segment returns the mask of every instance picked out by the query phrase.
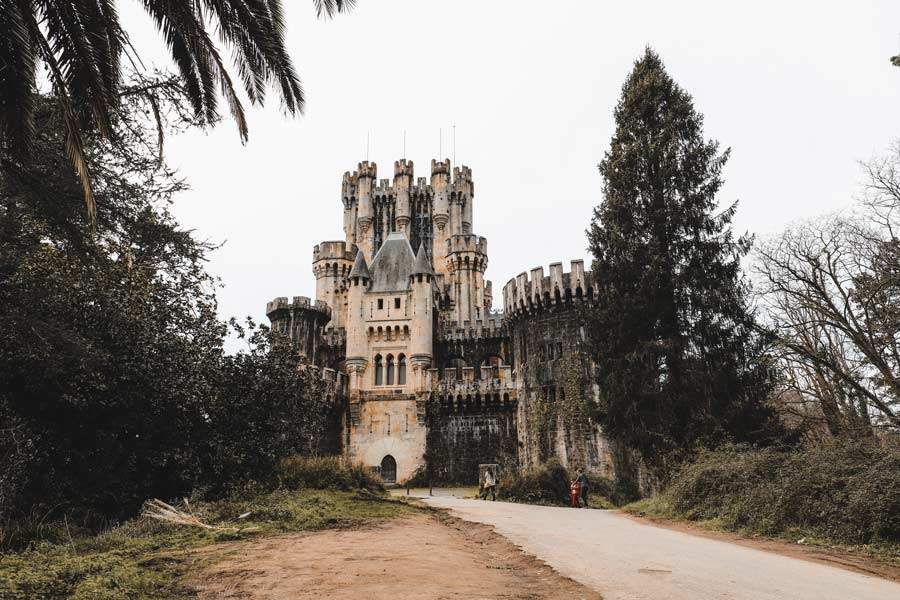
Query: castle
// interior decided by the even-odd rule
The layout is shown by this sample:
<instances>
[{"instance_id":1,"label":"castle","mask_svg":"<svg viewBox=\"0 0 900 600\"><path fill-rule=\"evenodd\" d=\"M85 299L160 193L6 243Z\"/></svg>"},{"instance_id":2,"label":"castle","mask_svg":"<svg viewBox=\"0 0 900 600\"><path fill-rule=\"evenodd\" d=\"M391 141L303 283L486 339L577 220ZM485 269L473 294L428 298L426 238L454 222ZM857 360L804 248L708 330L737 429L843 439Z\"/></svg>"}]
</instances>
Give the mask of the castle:
<instances>
[{"instance_id":1,"label":"castle","mask_svg":"<svg viewBox=\"0 0 900 600\"><path fill-rule=\"evenodd\" d=\"M505 468L536 464L551 457L613 477L629 468L626 454L605 437L595 418L598 398L592 364L584 347L586 334L579 317L579 307L594 301L593 279L581 260L572 261L567 273L561 263L551 263L548 274L539 266L510 280L503 288L503 311L493 311L492 283L484 278L488 262L487 240L473 233L474 182L469 167L451 168L450 161L431 160L430 179L414 177L413 161L395 161L393 179L377 179L377 164L365 161L344 175L341 189L344 240L322 242L312 249L317 298L277 298L266 306L273 330L285 334L309 363L337 372L342 384L335 410L340 412L339 446L345 455L378 471L387 482L403 482L429 465L429 475L440 481L474 481L480 463L501 463Z\"/></svg>"}]
</instances>

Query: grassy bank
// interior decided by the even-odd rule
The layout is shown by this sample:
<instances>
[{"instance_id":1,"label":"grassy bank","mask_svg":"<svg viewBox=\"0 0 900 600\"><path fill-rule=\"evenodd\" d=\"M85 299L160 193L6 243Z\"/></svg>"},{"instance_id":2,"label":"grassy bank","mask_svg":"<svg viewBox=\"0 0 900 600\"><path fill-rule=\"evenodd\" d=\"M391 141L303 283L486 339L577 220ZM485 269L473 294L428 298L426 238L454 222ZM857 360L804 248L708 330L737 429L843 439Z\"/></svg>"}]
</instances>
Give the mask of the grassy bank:
<instances>
[{"instance_id":1,"label":"grassy bank","mask_svg":"<svg viewBox=\"0 0 900 600\"><path fill-rule=\"evenodd\" d=\"M6 523L0 533L0 599L140 600L165 598L171 600L191 599L196 595L186 582L186 577L214 559L215 553L190 551L218 543L225 543L278 533L353 526L374 519L391 518L414 508L388 498L382 491L335 489L311 489L306 485L304 489L239 494L228 499L192 504L191 510L201 521L214 527L210 529L165 523L143 517L137 517L117 527L98 533L81 530L66 521L47 524L34 521ZM317 463L309 469L295 461L290 466L291 477L306 481L308 473L323 466ZM339 487L350 488L340 479L329 481Z\"/></svg>"},{"instance_id":2,"label":"grassy bank","mask_svg":"<svg viewBox=\"0 0 900 600\"><path fill-rule=\"evenodd\" d=\"M629 504L624 510L634 514L695 523L710 529L732 531L751 536L764 536L864 553L900 565L900 451L864 444L834 443L798 450L728 448L703 454L696 460L683 466L660 495Z\"/></svg>"}]
</instances>

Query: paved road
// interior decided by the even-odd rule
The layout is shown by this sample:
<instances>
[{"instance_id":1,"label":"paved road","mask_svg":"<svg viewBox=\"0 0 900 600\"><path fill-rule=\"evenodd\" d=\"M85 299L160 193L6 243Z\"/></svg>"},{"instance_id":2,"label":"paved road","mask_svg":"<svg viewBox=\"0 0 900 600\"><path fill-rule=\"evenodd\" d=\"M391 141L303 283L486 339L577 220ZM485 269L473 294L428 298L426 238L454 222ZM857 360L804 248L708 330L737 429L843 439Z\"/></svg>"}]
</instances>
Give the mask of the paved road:
<instances>
[{"instance_id":1,"label":"paved road","mask_svg":"<svg viewBox=\"0 0 900 600\"><path fill-rule=\"evenodd\" d=\"M529 553L545 561L561 573L602 593L606 600L689 600L712 599L750 600L900 600L900 584L821 564L783 556L764 551L640 523L611 511L570 509L462 499L450 496L423 499L431 505L450 509L454 515L467 520L493 525L496 530Z\"/></svg>"}]
</instances>

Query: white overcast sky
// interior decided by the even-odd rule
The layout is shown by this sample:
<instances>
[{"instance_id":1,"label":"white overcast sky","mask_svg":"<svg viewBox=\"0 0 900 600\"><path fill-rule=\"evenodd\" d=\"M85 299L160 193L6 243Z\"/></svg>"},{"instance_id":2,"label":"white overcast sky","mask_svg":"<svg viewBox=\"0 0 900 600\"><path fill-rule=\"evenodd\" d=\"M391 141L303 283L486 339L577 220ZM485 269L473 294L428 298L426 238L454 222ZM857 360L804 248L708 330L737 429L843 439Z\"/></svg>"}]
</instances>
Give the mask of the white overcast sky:
<instances>
[{"instance_id":1,"label":"white overcast sky","mask_svg":"<svg viewBox=\"0 0 900 600\"><path fill-rule=\"evenodd\" d=\"M861 181L858 162L882 153L900 133L900 68L890 66L889 57L900 53L900 4L897 0L809 1L594 1L590 2L359 0L356 10L331 21L316 20L311 0L286 0L287 44L308 95L305 116L292 119L284 116L273 93L264 109L250 111L250 143L241 146L233 123L227 119L211 132L190 132L168 142L167 157L193 187L176 200L175 216L202 238L225 244L212 255L209 267L225 284L218 297L222 317L251 315L264 322L265 302L277 296L315 295L310 253L316 242L341 238L340 175L364 158L367 132L371 137L369 156L379 164L379 177L392 177L392 162L401 156L403 130L407 130L407 157L416 162L416 176L428 176L430 160L438 156L439 130L443 128L443 155L450 156L449 125L456 123L456 162L471 166L475 181L474 232L489 238L489 277L494 283L494 306L500 306L502 284L519 272L556 261L587 258L585 231L593 207L601 201L601 182L596 167L608 146L613 128L612 112L633 62L649 44L660 54L673 78L693 96L696 108L705 115L706 135L733 149L720 202L740 201L735 227L765 236L794 221L849 205ZM137 2L121 3L122 18L145 63L168 67L167 53Z\"/></svg>"}]
</instances>

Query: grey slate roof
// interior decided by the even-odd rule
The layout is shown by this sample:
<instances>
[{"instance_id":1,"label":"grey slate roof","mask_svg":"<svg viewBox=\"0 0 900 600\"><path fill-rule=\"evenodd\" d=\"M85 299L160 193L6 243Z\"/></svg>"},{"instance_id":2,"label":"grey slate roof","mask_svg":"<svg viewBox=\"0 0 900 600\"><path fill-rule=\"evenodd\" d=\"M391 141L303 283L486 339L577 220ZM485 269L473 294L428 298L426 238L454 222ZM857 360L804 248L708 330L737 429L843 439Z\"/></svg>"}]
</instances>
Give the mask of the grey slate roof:
<instances>
[{"instance_id":1,"label":"grey slate roof","mask_svg":"<svg viewBox=\"0 0 900 600\"><path fill-rule=\"evenodd\" d=\"M348 277L351 278L358 277L362 278L363 277L371 279L371 275L365 260L363 252L359 250L356 257Z\"/></svg>"},{"instance_id":2,"label":"grey slate roof","mask_svg":"<svg viewBox=\"0 0 900 600\"><path fill-rule=\"evenodd\" d=\"M374 292L402 291L409 289L409 280L415 261L415 256L408 240L402 232L394 232L389 235L375 255L371 266L372 276L372 285L369 291Z\"/></svg>"},{"instance_id":3,"label":"grey slate roof","mask_svg":"<svg viewBox=\"0 0 900 600\"><path fill-rule=\"evenodd\" d=\"M424 248L424 244L420 242L420 246L417 252L412 272L411 275L422 274L434 275L430 264Z\"/></svg>"}]
</instances>

